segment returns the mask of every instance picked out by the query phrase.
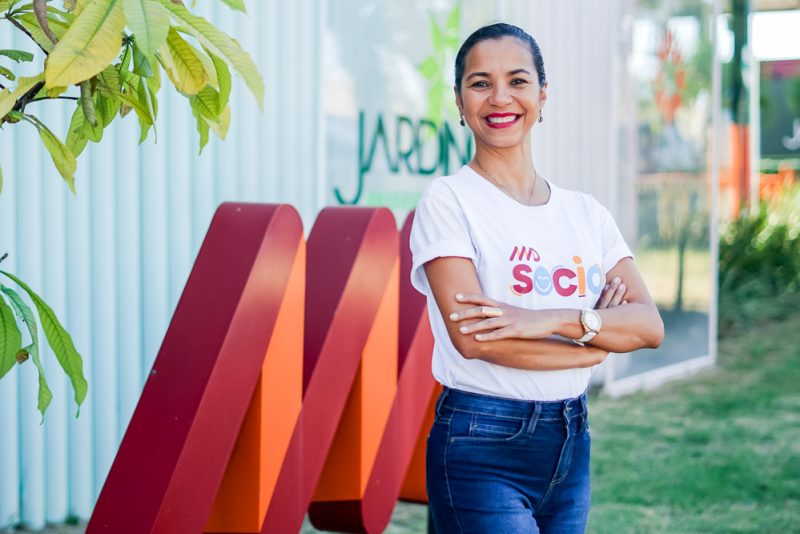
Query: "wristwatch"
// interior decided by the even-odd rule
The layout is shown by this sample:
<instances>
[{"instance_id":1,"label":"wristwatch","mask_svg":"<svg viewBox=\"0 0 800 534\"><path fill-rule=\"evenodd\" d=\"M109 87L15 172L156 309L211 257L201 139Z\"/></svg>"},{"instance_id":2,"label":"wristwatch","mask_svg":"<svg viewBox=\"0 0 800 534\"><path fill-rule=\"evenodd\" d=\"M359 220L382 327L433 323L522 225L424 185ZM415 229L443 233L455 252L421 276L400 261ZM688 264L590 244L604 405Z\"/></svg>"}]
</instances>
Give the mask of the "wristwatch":
<instances>
[{"instance_id":1,"label":"wristwatch","mask_svg":"<svg viewBox=\"0 0 800 534\"><path fill-rule=\"evenodd\" d=\"M594 309L581 309L580 321L584 329L584 334L582 337L571 340L575 343L582 346L593 338L599 331L602 325L602 321L600 315Z\"/></svg>"}]
</instances>

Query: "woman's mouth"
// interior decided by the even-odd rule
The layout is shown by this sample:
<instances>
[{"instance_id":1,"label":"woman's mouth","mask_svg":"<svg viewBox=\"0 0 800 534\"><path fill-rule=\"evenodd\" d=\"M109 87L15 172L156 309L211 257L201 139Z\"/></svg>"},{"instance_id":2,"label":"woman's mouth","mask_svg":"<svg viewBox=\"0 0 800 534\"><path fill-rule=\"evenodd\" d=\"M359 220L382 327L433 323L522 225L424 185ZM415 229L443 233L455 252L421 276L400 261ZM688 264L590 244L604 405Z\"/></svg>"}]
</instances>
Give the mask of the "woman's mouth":
<instances>
[{"instance_id":1,"label":"woman's mouth","mask_svg":"<svg viewBox=\"0 0 800 534\"><path fill-rule=\"evenodd\" d=\"M509 113L505 114L492 114L486 117L486 121L489 127L494 128L505 128L509 127L518 122L522 115Z\"/></svg>"}]
</instances>

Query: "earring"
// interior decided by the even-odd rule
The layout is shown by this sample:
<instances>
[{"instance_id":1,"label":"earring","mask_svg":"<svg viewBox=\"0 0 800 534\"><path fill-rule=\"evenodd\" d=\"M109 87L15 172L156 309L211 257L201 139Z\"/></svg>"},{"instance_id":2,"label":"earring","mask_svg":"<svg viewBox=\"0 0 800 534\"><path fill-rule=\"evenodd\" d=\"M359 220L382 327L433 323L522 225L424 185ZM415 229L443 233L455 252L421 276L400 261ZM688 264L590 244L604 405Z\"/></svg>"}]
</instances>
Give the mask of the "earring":
<instances>
[{"instance_id":1,"label":"earring","mask_svg":"<svg viewBox=\"0 0 800 534\"><path fill-rule=\"evenodd\" d=\"M462 127L465 126L465 123L463 115L461 115L460 118L460 124Z\"/></svg>"},{"instance_id":2,"label":"earring","mask_svg":"<svg viewBox=\"0 0 800 534\"><path fill-rule=\"evenodd\" d=\"M543 122L543 116L541 112L541 110L538 117L538 121L539 123Z\"/></svg>"}]
</instances>

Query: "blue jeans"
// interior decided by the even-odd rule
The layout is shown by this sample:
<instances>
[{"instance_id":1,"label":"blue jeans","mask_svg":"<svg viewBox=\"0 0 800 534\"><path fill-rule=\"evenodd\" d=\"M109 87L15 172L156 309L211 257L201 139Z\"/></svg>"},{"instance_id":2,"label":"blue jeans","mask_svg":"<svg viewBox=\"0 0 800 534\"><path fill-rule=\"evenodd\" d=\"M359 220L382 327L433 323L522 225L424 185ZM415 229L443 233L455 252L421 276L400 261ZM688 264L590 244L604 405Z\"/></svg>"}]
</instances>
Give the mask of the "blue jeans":
<instances>
[{"instance_id":1,"label":"blue jeans","mask_svg":"<svg viewBox=\"0 0 800 534\"><path fill-rule=\"evenodd\" d=\"M585 395L561 401L523 401L470 393L445 387L437 402L435 419L427 442L426 476L430 510L436 532L440 534L463 533L519 533L572 534L585 532L590 503L590 442Z\"/></svg>"}]
</instances>

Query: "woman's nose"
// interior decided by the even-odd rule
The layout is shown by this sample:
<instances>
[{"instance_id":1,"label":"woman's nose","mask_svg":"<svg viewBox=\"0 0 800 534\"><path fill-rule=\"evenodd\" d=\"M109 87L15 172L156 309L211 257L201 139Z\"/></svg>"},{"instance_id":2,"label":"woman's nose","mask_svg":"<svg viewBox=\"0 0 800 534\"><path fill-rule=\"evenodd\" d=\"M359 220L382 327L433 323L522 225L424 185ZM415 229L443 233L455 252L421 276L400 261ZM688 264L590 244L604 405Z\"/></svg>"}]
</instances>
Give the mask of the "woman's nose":
<instances>
[{"instance_id":1,"label":"woman's nose","mask_svg":"<svg viewBox=\"0 0 800 534\"><path fill-rule=\"evenodd\" d=\"M507 104L511 102L511 97L510 93L506 87L500 84L494 86L490 96L491 98L491 103L495 105L503 105Z\"/></svg>"}]
</instances>

